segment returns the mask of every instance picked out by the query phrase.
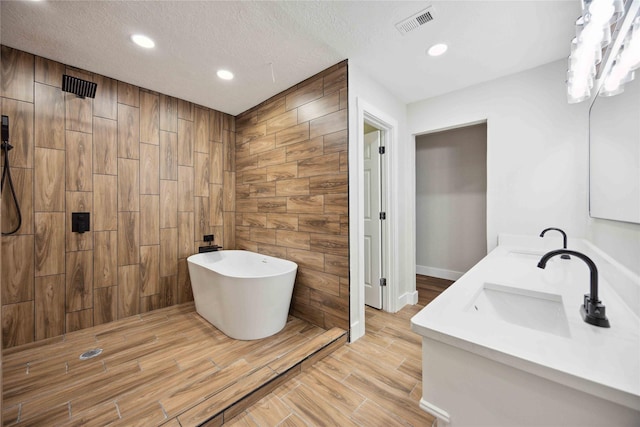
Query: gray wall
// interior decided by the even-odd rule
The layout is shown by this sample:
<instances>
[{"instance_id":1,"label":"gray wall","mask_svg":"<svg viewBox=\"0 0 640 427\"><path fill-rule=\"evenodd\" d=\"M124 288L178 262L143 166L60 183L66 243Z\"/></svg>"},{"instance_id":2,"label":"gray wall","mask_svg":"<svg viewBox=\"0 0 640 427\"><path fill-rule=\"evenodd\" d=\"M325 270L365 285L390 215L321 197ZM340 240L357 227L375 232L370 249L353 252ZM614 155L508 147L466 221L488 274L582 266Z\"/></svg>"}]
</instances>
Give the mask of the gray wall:
<instances>
[{"instance_id":1,"label":"gray wall","mask_svg":"<svg viewBox=\"0 0 640 427\"><path fill-rule=\"evenodd\" d=\"M429 134L416 137L416 255L417 273L452 279L456 279L487 254L486 217L486 193L487 177L486 173L487 127L485 123Z\"/></svg>"}]
</instances>

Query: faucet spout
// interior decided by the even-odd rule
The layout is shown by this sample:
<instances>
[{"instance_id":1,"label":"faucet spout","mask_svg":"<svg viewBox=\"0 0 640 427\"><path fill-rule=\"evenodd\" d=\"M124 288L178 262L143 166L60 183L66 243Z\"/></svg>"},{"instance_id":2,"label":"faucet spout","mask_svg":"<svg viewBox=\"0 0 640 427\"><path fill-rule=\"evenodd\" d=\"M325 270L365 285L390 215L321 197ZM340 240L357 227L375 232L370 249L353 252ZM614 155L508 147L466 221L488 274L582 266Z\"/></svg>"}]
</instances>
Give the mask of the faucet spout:
<instances>
[{"instance_id":1,"label":"faucet spout","mask_svg":"<svg viewBox=\"0 0 640 427\"><path fill-rule=\"evenodd\" d=\"M583 304L580 309L584 322L601 327L611 327L605 313L605 307L598 298L598 271L596 265L588 256L576 251L565 249L557 249L549 252L543 255L538 264L538 268L544 269L549 259L557 255L572 255L584 261L590 269L590 294L585 294Z\"/></svg>"},{"instance_id":2,"label":"faucet spout","mask_svg":"<svg viewBox=\"0 0 640 427\"><path fill-rule=\"evenodd\" d=\"M545 229L540 233L539 237L544 237L545 234L549 231L557 231L561 233L563 237L563 249L567 249L567 236L565 232L561 229L559 228L551 227ZM570 259L570 255L564 254L560 257L563 259Z\"/></svg>"}]
</instances>

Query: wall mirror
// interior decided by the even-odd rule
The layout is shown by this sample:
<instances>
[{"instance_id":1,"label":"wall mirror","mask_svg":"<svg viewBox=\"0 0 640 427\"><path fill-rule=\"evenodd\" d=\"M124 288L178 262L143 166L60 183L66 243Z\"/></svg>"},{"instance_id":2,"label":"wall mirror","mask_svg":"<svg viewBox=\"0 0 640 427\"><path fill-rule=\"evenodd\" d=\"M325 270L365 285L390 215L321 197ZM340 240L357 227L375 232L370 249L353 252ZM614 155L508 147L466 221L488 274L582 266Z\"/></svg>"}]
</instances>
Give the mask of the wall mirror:
<instances>
[{"instance_id":1,"label":"wall mirror","mask_svg":"<svg viewBox=\"0 0 640 427\"><path fill-rule=\"evenodd\" d=\"M591 106L589 116L589 149L590 165L589 169L590 211L591 217L636 223L640 223L640 73L637 69L635 78L624 85L624 91L614 96L596 96ZM615 58L617 52L609 52L609 56ZM605 90L601 86L600 91Z\"/></svg>"},{"instance_id":2,"label":"wall mirror","mask_svg":"<svg viewBox=\"0 0 640 427\"><path fill-rule=\"evenodd\" d=\"M611 97L597 97L591 107L589 120L590 166L590 213L592 217L640 223L640 82L638 77L625 85L624 93Z\"/></svg>"}]
</instances>

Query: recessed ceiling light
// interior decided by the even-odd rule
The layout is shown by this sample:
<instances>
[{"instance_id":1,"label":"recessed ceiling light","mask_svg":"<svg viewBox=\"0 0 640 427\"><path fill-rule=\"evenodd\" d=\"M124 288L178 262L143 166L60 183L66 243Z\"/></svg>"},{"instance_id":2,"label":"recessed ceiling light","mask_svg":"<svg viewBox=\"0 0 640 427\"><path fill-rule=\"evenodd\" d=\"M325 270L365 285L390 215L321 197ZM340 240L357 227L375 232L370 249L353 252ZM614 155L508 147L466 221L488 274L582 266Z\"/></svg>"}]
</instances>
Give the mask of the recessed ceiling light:
<instances>
[{"instance_id":1,"label":"recessed ceiling light","mask_svg":"<svg viewBox=\"0 0 640 427\"><path fill-rule=\"evenodd\" d=\"M135 34L131 36L131 40L138 45L145 48L152 48L155 46L155 42L150 38L144 35L140 34Z\"/></svg>"},{"instance_id":2,"label":"recessed ceiling light","mask_svg":"<svg viewBox=\"0 0 640 427\"><path fill-rule=\"evenodd\" d=\"M448 47L446 44L440 43L432 46L428 49L427 53L431 56L439 56L443 54L447 51Z\"/></svg>"},{"instance_id":3,"label":"recessed ceiling light","mask_svg":"<svg viewBox=\"0 0 640 427\"><path fill-rule=\"evenodd\" d=\"M230 80L234 78L234 74L228 70L220 69L216 73L219 78L226 80Z\"/></svg>"}]
</instances>

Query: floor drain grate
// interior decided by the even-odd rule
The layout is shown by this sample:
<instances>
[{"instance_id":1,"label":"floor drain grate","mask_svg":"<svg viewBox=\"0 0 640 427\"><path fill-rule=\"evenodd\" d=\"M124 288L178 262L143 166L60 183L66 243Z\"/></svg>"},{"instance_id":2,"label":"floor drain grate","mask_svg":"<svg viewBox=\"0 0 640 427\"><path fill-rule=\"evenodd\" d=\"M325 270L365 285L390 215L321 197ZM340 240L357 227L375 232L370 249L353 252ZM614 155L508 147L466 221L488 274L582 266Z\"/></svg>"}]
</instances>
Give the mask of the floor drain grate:
<instances>
[{"instance_id":1,"label":"floor drain grate","mask_svg":"<svg viewBox=\"0 0 640 427\"><path fill-rule=\"evenodd\" d=\"M81 360L85 360L90 359L97 356L101 354L103 350L99 348L95 348L97 349L92 349L85 352L80 355L79 358Z\"/></svg>"}]
</instances>

